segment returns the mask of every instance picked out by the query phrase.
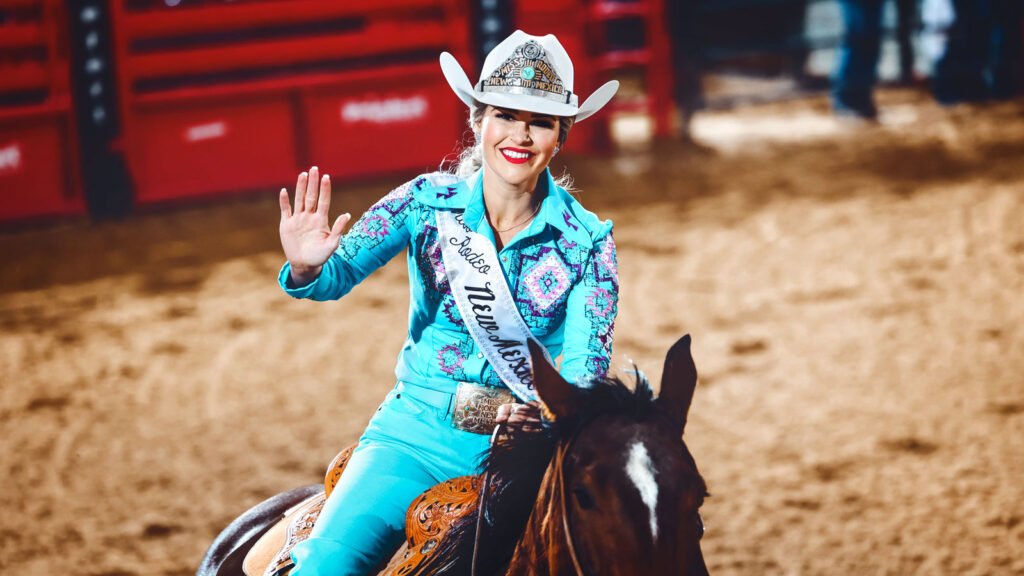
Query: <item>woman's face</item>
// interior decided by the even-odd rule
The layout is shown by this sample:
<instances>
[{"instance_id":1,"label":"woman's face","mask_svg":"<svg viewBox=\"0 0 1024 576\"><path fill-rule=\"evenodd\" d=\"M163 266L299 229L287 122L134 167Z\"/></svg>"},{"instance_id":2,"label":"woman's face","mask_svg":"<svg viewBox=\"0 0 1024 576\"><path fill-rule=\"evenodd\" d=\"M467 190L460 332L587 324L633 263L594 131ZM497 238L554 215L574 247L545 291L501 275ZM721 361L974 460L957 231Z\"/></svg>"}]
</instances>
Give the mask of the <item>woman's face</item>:
<instances>
[{"instance_id":1,"label":"woman's face","mask_svg":"<svg viewBox=\"0 0 1024 576\"><path fill-rule=\"evenodd\" d=\"M558 145L559 122L556 116L488 106L481 121L480 128L484 162L491 173L513 187L534 187L539 176L548 165Z\"/></svg>"}]
</instances>

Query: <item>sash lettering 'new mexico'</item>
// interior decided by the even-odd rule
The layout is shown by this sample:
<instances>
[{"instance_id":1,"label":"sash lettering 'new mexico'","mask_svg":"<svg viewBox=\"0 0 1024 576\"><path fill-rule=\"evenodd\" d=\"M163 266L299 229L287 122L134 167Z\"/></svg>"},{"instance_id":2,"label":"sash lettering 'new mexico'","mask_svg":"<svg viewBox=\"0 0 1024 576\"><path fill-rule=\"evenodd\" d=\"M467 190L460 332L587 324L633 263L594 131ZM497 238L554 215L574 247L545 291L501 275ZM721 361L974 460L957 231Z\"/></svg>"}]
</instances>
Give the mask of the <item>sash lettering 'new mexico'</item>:
<instances>
[{"instance_id":1,"label":"sash lettering 'new mexico'","mask_svg":"<svg viewBox=\"0 0 1024 576\"><path fill-rule=\"evenodd\" d=\"M465 226L461 213L437 210L436 215L442 250L442 258L455 301L470 334L496 373L520 400L525 402L537 399L532 382L532 366L527 341L534 338L516 306L499 264L493 243ZM546 361L552 361L545 350Z\"/></svg>"}]
</instances>

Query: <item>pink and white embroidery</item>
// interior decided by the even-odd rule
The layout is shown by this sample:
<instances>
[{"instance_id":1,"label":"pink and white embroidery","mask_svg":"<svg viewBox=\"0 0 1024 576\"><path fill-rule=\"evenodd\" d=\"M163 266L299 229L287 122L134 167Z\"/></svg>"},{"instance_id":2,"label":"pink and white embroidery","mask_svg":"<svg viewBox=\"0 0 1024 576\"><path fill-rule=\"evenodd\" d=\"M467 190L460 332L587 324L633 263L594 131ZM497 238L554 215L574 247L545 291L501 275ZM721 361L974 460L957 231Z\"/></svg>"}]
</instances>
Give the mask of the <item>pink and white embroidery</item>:
<instances>
[{"instance_id":1,"label":"pink and white embroidery","mask_svg":"<svg viewBox=\"0 0 1024 576\"><path fill-rule=\"evenodd\" d=\"M563 294L570 288L571 282L566 267L554 253L550 253L528 272L524 279L525 284L534 306L537 311L545 311L558 301Z\"/></svg>"},{"instance_id":2,"label":"pink and white embroidery","mask_svg":"<svg viewBox=\"0 0 1024 576\"><path fill-rule=\"evenodd\" d=\"M390 228L390 224L387 218L377 213L367 213L361 221L359 232L364 235L372 239L377 239L387 236Z\"/></svg>"},{"instance_id":3,"label":"pink and white embroidery","mask_svg":"<svg viewBox=\"0 0 1024 576\"><path fill-rule=\"evenodd\" d=\"M614 313L615 307L615 303L611 294L608 290L600 287L595 287L590 295L587 299L587 305L591 312L598 317L605 318Z\"/></svg>"},{"instance_id":4,"label":"pink and white embroidery","mask_svg":"<svg viewBox=\"0 0 1024 576\"><path fill-rule=\"evenodd\" d=\"M442 307L443 315L453 324L457 326L464 326L464 322L459 312L456 304L454 298L449 297L444 299Z\"/></svg>"},{"instance_id":5,"label":"pink and white embroidery","mask_svg":"<svg viewBox=\"0 0 1024 576\"><path fill-rule=\"evenodd\" d=\"M616 256L616 247L613 239L610 235L601 245L601 249L597 256L601 266L607 271L611 277L617 279L618 275Z\"/></svg>"},{"instance_id":6,"label":"pink and white embroidery","mask_svg":"<svg viewBox=\"0 0 1024 576\"><path fill-rule=\"evenodd\" d=\"M440 245L437 242L435 236L427 247L427 255L432 272L433 272L435 284L439 291L446 292L449 290L448 281L442 258Z\"/></svg>"},{"instance_id":7,"label":"pink and white embroidery","mask_svg":"<svg viewBox=\"0 0 1024 576\"><path fill-rule=\"evenodd\" d=\"M458 371L462 370L465 357L458 346L454 344L450 344L441 348L438 353L439 366L442 371L449 375L453 375Z\"/></svg>"}]
</instances>

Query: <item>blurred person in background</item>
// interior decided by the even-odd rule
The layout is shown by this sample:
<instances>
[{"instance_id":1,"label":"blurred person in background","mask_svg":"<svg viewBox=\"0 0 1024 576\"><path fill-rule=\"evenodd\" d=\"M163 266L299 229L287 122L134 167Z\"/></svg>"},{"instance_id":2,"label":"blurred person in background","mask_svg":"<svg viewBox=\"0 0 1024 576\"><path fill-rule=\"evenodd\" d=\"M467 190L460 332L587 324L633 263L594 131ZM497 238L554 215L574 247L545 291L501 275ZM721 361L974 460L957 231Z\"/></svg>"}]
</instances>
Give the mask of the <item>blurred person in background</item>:
<instances>
[{"instance_id":1,"label":"blurred person in background","mask_svg":"<svg viewBox=\"0 0 1024 576\"><path fill-rule=\"evenodd\" d=\"M809 50L804 34L807 0L778 0L747 2L717 3L713 0L667 0L665 10L666 20L671 44L675 100L679 112L678 135L685 141L692 142L690 124L693 116L707 105L704 88L704 76L707 72L740 70L759 76L790 75L801 86L810 82L805 69Z\"/></svg>"},{"instance_id":2,"label":"blurred person in background","mask_svg":"<svg viewBox=\"0 0 1024 576\"><path fill-rule=\"evenodd\" d=\"M878 114L873 95L876 80L882 37L882 11L884 0L839 0L840 9L844 28L843 38L837 52L837 62L832 78L831 95L833 110L838 117L871 121L876 119Z\"/></svg>"},{"instance_id":3,"label":"blurred person in background","mask_svg":"<svg viewBox=\"0 0 1024 576\"><path fill-rule=\"evenodd\" d=\"M1023 13L1021 0L948 0L952 9L952 22L946 33L945 51L937 61L933 78L933 93L939 103L948 104L1010 98L1018 94L1021 86L1022 62L1021 30Z\"/></svg>"},{"instance_id":4,"label":"blurred person in background","mask_svg":"<svg viewBox=\"0 0 1024 576\"><path fill-rule=\"evenodd\" d=\"M701 36L700 15L697 0L671 0L666 4L667 20L670 33L675 86L674 91L679 117L677 133L685 141L692 141L690 126L694 114L705 107L702 76L705 65L704 43Z\"/></svg>"},{"instance_id":5,"label":"blurred person in background","mask_svg":"<svg viewBox=\"0 0 1024 576\"><path fill-rule=\"evenodd\" d=\"M342 236L350 214L343 214L329 225L330 179L314 168L298 177L293 205L286 190L280 191L280 235L286 259L278 283L290 296L321 301L338 299L403 250L407 250L411 298L409 332L396 366L397 383L370 421L308 539L293 548L294 576L367 574L393 554L403 540L406 509L416 497L436 483L476 472L496 424L500 422L536 430L541 412L532 388L527 340L538 341L552 357L562 355L561 374L572 383L604 376L609 366L618 290L616 254L610 223L585 210L547 168L565 141L572 125L598 111L616 93L618 82L608 82L581 104L573 89L573 65L555 36L530 36L518 30L489 52L475 87L451 54L441 54L441 69L456 95L470 108L470 124L476 139L452 172L425 174L395 189L374 205ZM296 361L301 361L302 343L296 343Z\"/></svg>"},{"instance_id":6,"label":"blurred person in background","mask_svg":"<svg viewBox=\"0 0 1024 576\"><path fill-rule=\"evenodd\" d=\"M931 27L932 21L949 23L945 31L945 41L934 67L932 82L933 95L941 104L948 104L1010 98L1020 92L1022 70L1021 23L1024 16L1021 0L924 0L922 8L922 19ZM832 96L833 109L838 116L863 120L876 120L878 112L873 96L883 35L882 22L884 0L839 0L845 31L838 53L836 69L833 75ZM906 0L897 0L901 41L901 79L911 79L912 55L905 37L909 32L909 22L913 19L914 5Z\"/></svg>"},{"instance_id":7,"label":"blurred person in background","mask_svg":"<svg viewBox=\"0 0 1024 576\"><path fill-rule=\"evenodd\" d=\"M883 38L883 16L884 0L838 0L844 29L844 33L837 51L836 65L832 77L831 99L834 112L838 117L868 121L876 121L878 114L873 92L878 78L878 69ZM916 0L894 0L897 16L896 37L899 46L899 80L906 85L914 81L914 53L911 37L917 11Z\"/></svg>"}]
</instances>

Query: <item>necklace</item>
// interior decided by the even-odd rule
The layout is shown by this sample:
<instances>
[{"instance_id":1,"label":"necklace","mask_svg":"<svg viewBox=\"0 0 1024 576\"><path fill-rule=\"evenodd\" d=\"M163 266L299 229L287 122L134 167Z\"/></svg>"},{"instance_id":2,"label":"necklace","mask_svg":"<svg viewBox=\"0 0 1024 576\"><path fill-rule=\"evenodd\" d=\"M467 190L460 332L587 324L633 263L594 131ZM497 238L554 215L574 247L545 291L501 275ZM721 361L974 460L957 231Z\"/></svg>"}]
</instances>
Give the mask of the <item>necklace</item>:
<instances>
[{"instance_id":1,"label":"necklace","mask_svg":"<svg viewBox=\"0 0 1024 576\"><path fill-rule=\"evenodd\" d=\"M493 222L491 222L489 212L488 217L489 222L496 232L500 234L514 229L522 225L532 219L539 211L540 204L539 202L534 209L527 217L510 227L503 229L497 229Z\"/></svg>"}]
</instances>

